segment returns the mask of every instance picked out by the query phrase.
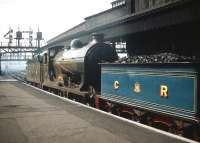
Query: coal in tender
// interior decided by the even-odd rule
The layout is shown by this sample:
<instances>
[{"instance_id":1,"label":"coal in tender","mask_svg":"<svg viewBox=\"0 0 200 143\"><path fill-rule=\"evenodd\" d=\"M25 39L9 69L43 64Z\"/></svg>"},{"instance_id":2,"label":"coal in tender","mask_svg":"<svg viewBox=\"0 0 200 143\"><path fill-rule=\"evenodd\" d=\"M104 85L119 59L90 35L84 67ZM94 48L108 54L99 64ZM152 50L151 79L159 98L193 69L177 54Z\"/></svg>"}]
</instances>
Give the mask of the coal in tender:
<instances>
[{"instance_id":1,"label":"coal in tender","mask_svg":"<svg viewBox=\"0 0 200 143\"><path fill-rule=\"evenodd\" d=\"M145 55L138 55L127 57L122 58L115 62L118 63L128 63L126 64L132 63L136 64L153 63L168 63L185 62L190 62L194 63L199 61L200 60L195 57L185 56L184 56L172 53L159 53L161 54Z\"/></svg>"}]
</instances>

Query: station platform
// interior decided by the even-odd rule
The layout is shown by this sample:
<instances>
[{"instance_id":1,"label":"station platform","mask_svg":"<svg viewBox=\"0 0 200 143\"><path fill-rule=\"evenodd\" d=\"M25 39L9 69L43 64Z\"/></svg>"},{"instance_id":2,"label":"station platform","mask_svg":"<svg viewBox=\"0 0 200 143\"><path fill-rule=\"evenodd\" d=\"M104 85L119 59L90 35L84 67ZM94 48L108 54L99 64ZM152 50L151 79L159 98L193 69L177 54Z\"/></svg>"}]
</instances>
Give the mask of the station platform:
<instances>
[{"instance_id":1,"label":"station platform","mask_svg":"<svg viewBox=\"0 0 200 143\"><path fill-rule=\"evenodd\" d=\"M73 102L67 102L49 94L26 85L18 81L14 82L0 82L0 143L149 143L147 142L156 143L174 143L191 142L186 140L182 140L144 128L126 121L102 113ZM5 80L7 79L3 77L0 77L0 79Z\"/></svg>"}]
</instances>

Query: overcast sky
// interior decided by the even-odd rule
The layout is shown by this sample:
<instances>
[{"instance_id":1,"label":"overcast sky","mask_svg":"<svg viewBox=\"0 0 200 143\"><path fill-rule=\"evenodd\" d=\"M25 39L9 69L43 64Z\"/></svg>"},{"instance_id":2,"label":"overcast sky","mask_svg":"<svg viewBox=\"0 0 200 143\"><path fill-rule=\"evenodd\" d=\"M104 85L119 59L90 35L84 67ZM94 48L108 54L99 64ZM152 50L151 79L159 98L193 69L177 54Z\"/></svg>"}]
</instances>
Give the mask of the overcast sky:
<instances>
[{"instance_id":1,"label":"overcast sky","mask_svg":"<svg viewBox=\"0 0 200 143\"><path fill-rule=\"evenodd\" d=\"M43 32L43 36L46 41L69 29L83 21L85 17L98 13L107 9L112 8L110 3L115 0L0 0L0 41L4 41L3 35L8 32L10 26L15 32L19 27L21 31L29 30L29 26L36 32L39 26L40 31ZM35 35L32 36L35 37Z\"/></svg>"}]
</instances>

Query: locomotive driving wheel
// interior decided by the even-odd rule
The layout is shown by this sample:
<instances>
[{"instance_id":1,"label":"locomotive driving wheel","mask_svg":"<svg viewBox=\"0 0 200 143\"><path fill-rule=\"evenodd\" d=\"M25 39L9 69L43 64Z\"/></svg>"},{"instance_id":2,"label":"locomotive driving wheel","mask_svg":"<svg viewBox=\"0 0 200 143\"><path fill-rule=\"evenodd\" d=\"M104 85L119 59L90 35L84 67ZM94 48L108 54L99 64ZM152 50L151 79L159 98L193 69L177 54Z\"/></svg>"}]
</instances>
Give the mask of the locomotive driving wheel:
<instances>
[{"instance_id":1,"label":"locomotive driving wheel","mask_svg":"<svg viewBox=\"0 0 200 143\"><path fill-rule=\"evenodd\" d=\"M95 107L95 100L96 92L95 88L91 85L89 87L89 92L88 90L89 96L89 100L88 98L89 104L90 106Z\"/></svg>"}]
</instances>

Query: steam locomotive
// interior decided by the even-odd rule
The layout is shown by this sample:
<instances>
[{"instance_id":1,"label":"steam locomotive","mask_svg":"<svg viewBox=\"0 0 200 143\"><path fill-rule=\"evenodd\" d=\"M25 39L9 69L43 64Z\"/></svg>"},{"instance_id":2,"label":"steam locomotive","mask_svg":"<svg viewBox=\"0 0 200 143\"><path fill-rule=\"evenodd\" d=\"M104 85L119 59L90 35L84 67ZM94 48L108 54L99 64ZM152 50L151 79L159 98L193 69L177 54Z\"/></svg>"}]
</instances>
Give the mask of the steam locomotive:
<instances>
[{"instance_id":1,"label":"steam locomotive","mask_svg":"<svg viewBox=\"0 0 200 143\"><path fill-rule=\"evenodd\" d=\"M169 60L166 64L166 59L163 60L163 57L168 57L169 54L153 55L148 64L149 57L145 55L132 57L132 59L125 59L124 61L120 61L114 48L108 44L104 43L103 35L99 34L92 34L92 40L87 45L83 45L78 39L72 40L70 48L54 52L50 50L44 52L27 63L27 81L43 88L48 83L56 83L60 86L74 88L78 88L79 92L86 91L93 96L96 108L99 108L130 119L181 135L198 140L200 136L200 117L199 68L199 64L195 62L190 62L194 59L181 57L185 60L178 61L182 59L176 55L170 56ZM160 56L164 63L160 60L152 61L151 60L159 59ZM170 61L170 59L175 59L174 61Z\"/></svg>"},{"instance_id":2,"label":"steam locomotive","mask_svg":"<svg viewBox=\"0 0 200 143\"><path fill-rule=\"evenodd\" d=\"M99 63L106 62L113 62L118 59L115 49L108 44L104 43L104 34L98 34L94 33L91 37L91 41L87 45L83 45L81 41L77 39L71 40L70 48L60 49L59 48L53 49L49 49L38 54L33 59L27 62L27 75L26 79L35 85L43 88L43 86L55 83L61 86L75 88L80 91L87 91L89 90L96 93L100 93L101 76L101 72Z\"/></svg>"}]
</instances>

